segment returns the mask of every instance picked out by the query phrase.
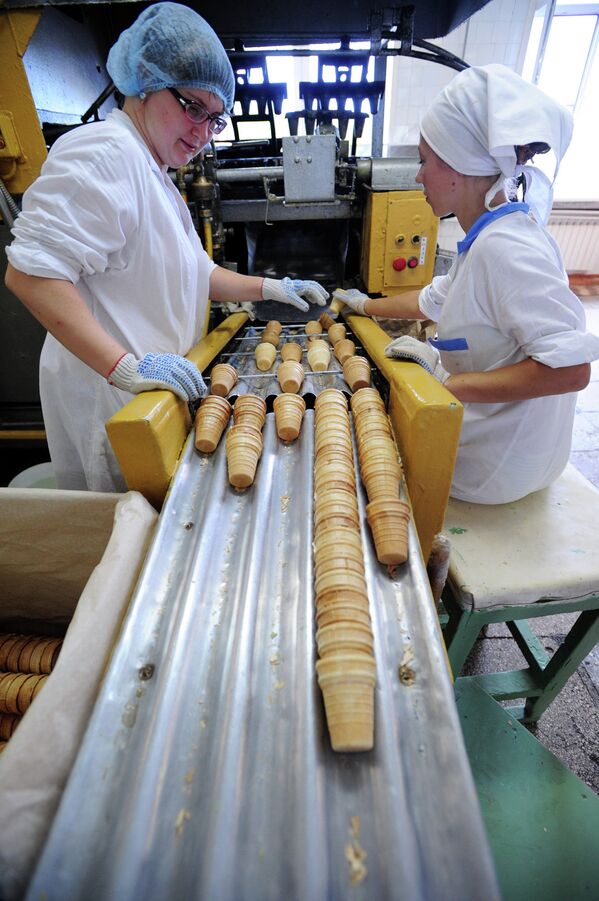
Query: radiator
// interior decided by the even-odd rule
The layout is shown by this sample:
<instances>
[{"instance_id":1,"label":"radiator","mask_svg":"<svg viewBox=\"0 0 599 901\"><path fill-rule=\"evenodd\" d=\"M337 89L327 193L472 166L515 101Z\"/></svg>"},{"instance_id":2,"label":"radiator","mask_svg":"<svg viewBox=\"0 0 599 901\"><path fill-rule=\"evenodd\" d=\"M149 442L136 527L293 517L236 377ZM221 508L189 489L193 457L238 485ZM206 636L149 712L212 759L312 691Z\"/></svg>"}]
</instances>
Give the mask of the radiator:
<instances>
[{"instance_id":1,"label":"radiator","mask_svg":"<svg viewBox=\"0 0 599 901\"><path fill-rule=\"evenodd\" d=\"M568 211L564 210L552 213L548 225L548 229L560 247L564 261L565 267L568 273L599 273L599 211Z\"/></svg>"}]
</instances>

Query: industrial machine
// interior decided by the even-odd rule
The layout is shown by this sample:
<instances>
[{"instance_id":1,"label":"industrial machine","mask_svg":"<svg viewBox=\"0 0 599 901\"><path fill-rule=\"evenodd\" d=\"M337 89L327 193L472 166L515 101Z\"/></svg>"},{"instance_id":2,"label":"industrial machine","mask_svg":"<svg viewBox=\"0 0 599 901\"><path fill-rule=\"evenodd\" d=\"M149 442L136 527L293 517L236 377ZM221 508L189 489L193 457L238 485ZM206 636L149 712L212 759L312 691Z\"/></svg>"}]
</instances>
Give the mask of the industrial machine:
<instances>
[{"instance_id":1,"label":"industrial machine","mask_svg":"<svg viewBox=\"0 0 599 901\"><path fill-rule=\"evenodd\" d=\"M255 486L240 494L226 485L224 448L209 457L195 452L188 406L167 391L140 394L106 425L129 488L139 491L161 512L157 530L99 692L85 736L30 885L30 897L277 899L345 898L492 899L499 895L453 700L452 683L425 568L434 536L442 525L461 422L461 405L421 368L384 357L388 336L374 321L346 315L345 322L383 397L404 465L403 493L412 506L408 563L391 572L377 562L366 525L362 533L377 663L376 750L351 756L331 752L314 677L312 526L314 398L327 386L350 393L335 360L325 372L307 373L302 392L308 407L301 437L291 446L277 441L272 407L277 377L256 371L252 354L266 319L279 318L287 336L306 344L306 314L264 302L254 310L212 308L204 337L188 355L208 377L214 362L233 361L241 377L235 393L256 392L267 401L264 450ZM316 278L329 289L342 285L384 295L427 284L435 268L437 225L414 178L418 164L412 148L394 159L381 158L386 57L400 53L459 68L466 64L427 41L445 34L484 4L422 2L387 10L337 2L245 8L228 2L205 12L230 52L238 84L231 140L215 143L198 160L172 175L187 200L206 248L218 263L251 273ZM52 141L65 128L104 113L116 101L102 66L106 50L143 3L31 4L8 0L0 13L0 47L15 77L0 87L0 172L5 229ZM11 436L41 428L32 374L41 336L35 334L25 352L0 375L1 429ZM336 45L318 54L318 80L300 85L304 108L286 113L287 134L276 133L286 87L269 81L266 58L291 42L297 55L316 54L308 45L316 39ZM65 50L61 65L81 73L74 91L91 90L77 110L59 78L50 97L44 63L59 36ZM260 120L271 130L266 139L242 140L243 125ZM372 120L372 153L355 154L368 117ZM14 402L15 371L29 377L29 395ZM3 297L21 339L14 299ZM357 489L362 524L366 497Z\"/></svg>"}]
</instances>

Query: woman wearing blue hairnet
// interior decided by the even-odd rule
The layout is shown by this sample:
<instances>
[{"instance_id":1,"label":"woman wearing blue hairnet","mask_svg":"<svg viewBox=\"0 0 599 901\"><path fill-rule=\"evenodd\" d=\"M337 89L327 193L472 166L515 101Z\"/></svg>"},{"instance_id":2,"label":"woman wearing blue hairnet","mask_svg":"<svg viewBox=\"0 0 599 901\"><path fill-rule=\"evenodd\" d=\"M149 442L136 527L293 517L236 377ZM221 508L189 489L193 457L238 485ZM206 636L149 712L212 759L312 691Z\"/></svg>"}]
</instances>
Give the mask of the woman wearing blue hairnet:
<instances>
[{"instance_id":1,"label":"woman wearing blue hairnet","mask_svg":"<svg viewBox=\"0 0 599 901\"><path fill-rule=\"evenodd\" d=\"M599 357L599 338L585 331L584 311L577 297L570 290L558 246L544 227L551 209L552 188L545 174L528 163L535 152L553 150L557 168L570 140L573 121L568 111L503 65L472 67L457 74L424 114L421 125L419 182L434 213L441 217L454 213L466 234L449 274L437 277L421 291L408 291L395 297L372 299L358 291L334 292L357 314L436 321L437 337L426 344L410 337L397 338L386 349L386 355L420 363L464 404L463 422L451 490L452 496L469 502L495 504L513 501L544 487L559 476L568 462L577 392L589 382L591 361ZM522 173L527 186L525 203L507 201L506 180Z\"/></svg>"},{"instance_id":2,"label":"woman wearing blue hairnet","mask_svg":"<svg viewBox=\"0 0 599 901\"><path fill-rule=\"evenodd\" d=\"M244 276L215 265L204 251L187 208L166 170L186 165L226 125L226 117L234 102L234 74L222 44L202 17L184 5L167 2L148 7L110 50L107 67L116 87L125 98L123 110L113 110L104 121L70 131L55 143L38 179L24 195L23 208L14 225L6 284L48 331L40 362L40 392L48 442L58 488L123 491L125 484L105 432L104 424L132 394L155 388L168 388L185 400L195 401L207 392L199 370L183 356L201 337L209 297L221 301L275 300L308 310L308 301L324 304L328 294L317 282Z\"/></svg>"}]
</instances>

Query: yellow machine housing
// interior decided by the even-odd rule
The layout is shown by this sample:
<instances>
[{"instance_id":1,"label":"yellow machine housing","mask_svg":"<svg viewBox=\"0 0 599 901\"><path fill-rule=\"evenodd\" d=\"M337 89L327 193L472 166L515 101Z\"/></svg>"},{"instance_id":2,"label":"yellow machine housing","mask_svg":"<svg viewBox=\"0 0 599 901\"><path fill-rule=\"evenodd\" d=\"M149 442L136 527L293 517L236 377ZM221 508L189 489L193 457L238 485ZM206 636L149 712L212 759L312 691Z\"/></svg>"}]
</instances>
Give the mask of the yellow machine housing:
<instances>
[{"instance_id":1,"label":"yellow machine housing","mask_svg":"<svg viewBox=\"0 0 599 901\"><path fill-rule=\"evenodd\" d=\"M400 293L402 289L422 288L432 280L437 242L438 222L420 190L406 191L394 191L368 192L364 213L364 221L361 266L361 277L368 292L389 295Z\"/></svg>"}]
</instances>

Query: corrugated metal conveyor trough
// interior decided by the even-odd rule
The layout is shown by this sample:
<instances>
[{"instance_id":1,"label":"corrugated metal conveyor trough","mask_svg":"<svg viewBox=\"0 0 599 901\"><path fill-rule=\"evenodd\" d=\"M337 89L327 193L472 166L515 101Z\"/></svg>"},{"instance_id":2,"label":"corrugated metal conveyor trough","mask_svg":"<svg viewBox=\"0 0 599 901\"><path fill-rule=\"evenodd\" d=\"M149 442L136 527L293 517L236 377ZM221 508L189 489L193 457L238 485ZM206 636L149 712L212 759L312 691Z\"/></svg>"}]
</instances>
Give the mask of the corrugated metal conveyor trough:
<instances>
[{"instance_id":1,"label":"corrugated metal conveyor trough","mask_svg":"<svg viewBox=\"0 0 599 901\"><path fill-rule=\"evenodd\" d=\"M308 409L299 440L288 446L277 439L273 412L266 416L264 449L254 486L240 493L228 486L224 440L212 456L198 454L188 439L103 688L28 895L29 899L70 899L264 901L327 899L461 900L498 898L495 878L457 716L439 628L415 534L411 527L409 561L391 574L377 562L366 521L364 492L358 489L377 666L375 749L365 754L336 754L331 750L315 668L316 657L312 567L313 409ZM278 393L273 374L256 373L252 353L260 329L251 326L226 359L241 370L237 392ZM333 372L305 377L305 397L325 386L345 387L335 360Z\"/></svg>"}]
</instances>

